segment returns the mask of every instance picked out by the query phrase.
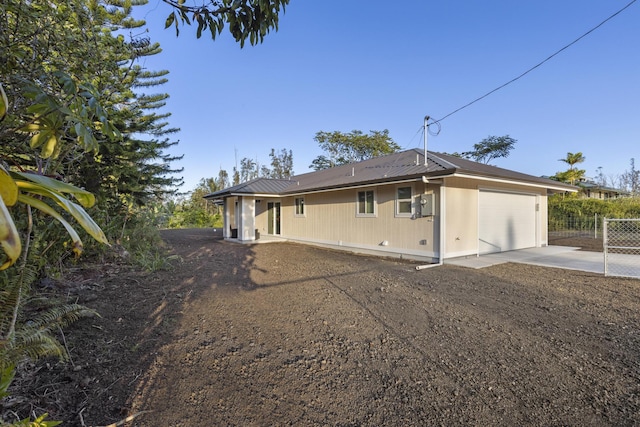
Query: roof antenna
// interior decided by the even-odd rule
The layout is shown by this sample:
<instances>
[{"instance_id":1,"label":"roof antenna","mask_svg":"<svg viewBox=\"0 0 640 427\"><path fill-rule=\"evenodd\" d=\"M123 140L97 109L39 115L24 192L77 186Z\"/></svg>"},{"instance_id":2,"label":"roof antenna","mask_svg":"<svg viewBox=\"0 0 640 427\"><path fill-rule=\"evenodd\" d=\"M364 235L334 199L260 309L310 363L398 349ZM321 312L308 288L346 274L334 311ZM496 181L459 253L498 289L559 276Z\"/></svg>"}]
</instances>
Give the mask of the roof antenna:
<instances>
[{"instance_id":1,"label":"roof antenna","mask_svg":"<svg viewBox=\"0 0 640 427\"><path fill-rule=\"evenodd\" d=\"M424 165L427 166L427 147L428 127L428 121L430 118L427 114L424 119Z\"/></svg>"}]
</instances>

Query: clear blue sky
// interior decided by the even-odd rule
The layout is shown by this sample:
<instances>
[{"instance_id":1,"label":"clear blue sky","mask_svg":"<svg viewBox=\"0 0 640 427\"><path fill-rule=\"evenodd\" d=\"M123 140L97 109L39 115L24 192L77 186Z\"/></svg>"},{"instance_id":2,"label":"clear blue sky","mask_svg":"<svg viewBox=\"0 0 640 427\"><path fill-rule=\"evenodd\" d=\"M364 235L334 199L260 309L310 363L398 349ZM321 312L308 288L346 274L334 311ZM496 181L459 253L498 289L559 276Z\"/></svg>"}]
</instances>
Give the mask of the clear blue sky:
<instances>
[{"instance_id":1,"label":"clear blue sky","mask_svg":"<svg viewBox=\"0 0 640 427\"><path fill-rule=\"evenodd\" d=\"M371 0L292 0L281 17L279 31L269 34L262 45L239 47L228 34L214 41L206 34L196 40L195 27L182 27L178 38L174 29L164 29L164 22L171 9L159 0L151 0L147 6L136 8L135 17L147 19L148 36L161 44L164 52L141 63L150 70L169 69L169 83L159 89L169 94L170 125L181 128L180 143L171 153L185 156L176 166L184 167L185 191L191 191L201 178L217 176L220 167L231 173L236 161L246 156L268 165L270 149L292 149L295 174L308 172L312 160L322 153L313 138L318 131L389 130L391 137L403 148L423 147L421 128L425 114L438 119L521 74L588 31L631 1L627 0L490 0L482 2L475 0L406 0L402 2ZM442 121L439 136L428 136L429 151L463 152L490 135L509 135L518 141L509 158L494 160L493 164L540 177L567 169L559 160L569 152L583 152L587 176L595 176L600 165L605 175L618 175L628 168L632 156L640 163L640 2L636 3L585 38L512 84Z\"/></svg>"}]
</instances>

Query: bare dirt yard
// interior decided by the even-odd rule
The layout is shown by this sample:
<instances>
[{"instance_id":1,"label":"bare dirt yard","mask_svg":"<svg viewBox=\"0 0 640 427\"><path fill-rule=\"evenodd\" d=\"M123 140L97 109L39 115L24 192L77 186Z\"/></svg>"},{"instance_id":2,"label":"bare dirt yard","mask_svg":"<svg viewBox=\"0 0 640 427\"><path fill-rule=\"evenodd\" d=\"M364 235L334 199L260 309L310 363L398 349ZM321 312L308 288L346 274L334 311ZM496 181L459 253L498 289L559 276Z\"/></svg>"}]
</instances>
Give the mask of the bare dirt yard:
<instances>
[{"instance_id":1,"label":"bare dirt yard","mask_svg":"<svg viewBox=\"0 0 640 427\"><path fill-rule=\"evenodd\" d=\"M346 426L512 425L625 426L640 425L640 280L610 278L588 273L507 263L478 271L448 265L416 271L416 263L358 255L290 243L241 245L223 241L212 229L163 231L168 250L176 257L173 269L148 274L114 264L80 270L56 286L55 292L96 309L103 317L80 320L64 332L72 360L66 364L51 360L31 366L16 381L11 400L4 402L4 418L44 412L73 426L107 425L137 415L127 426L222 426L323 425Z\"/></svg>"}]
</instances>

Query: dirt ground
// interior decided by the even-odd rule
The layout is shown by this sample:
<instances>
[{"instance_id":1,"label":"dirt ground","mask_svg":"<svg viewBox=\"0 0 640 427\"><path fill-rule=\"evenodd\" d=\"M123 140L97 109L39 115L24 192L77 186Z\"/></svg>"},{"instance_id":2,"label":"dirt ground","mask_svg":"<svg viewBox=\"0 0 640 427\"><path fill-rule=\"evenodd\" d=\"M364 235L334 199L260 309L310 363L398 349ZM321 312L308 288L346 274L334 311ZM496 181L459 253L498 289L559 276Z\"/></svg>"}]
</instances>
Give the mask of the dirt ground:
<instances>
[{"instance_id":1,"label":"dirt ground","mask_svg":"<svg viewBox=\"0 0 640 427\"><path fill-rule=\"evenodd\" d=\"M446 265L416 272L414 263L352 254L290 243L244 245L225 242L211 229L165 231L162 235L175 259L173 270L148 274L113 264L77 271L54 290L97 310L103 317L81 320L66 330L64 338L72 358L65 364L52 360L34 365L22 373L3 409L5 419L43 411L71 426L104 426L136 415L127 426L222 426L331 425L338 426L511 425L623 426L640 425L640 280L605 277L589 273L506 263L479 271Z\"/></svg>"}]
</instances>

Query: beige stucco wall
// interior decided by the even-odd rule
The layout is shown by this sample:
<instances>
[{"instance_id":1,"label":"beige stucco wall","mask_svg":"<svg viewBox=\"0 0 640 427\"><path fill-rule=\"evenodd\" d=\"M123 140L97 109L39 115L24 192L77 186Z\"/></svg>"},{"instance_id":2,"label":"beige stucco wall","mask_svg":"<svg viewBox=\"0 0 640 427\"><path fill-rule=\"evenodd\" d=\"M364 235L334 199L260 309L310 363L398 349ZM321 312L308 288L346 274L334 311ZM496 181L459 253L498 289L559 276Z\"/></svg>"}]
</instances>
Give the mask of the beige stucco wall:
<instances>
[{"instance_id":1,"label":"beige stucco wall","mask_svg":"<svg viewBox=\"0 0 640 427\"><path fill-rule=\"evenodd\" d=\"M469 180L459 179L446 179L444 190L444 208L443 213L446 217L444 235L444 258L462 256L477 253L478 243L478 187L477 183Z\"/></svg>"},{"instance_id":2,"label":"beige stucco wall","mask_svg":"<svg viewBox=\"0 0 640 427\"><path fill-rule=\"evenodd\" d=\"M267 226L267 217L266 213L268 204L269 201L280 200L278 199L271 199L256 197L256 206L255 210L256 214L256 218L255 225L257 230L261 233L266 234Z\"/></svg>"},{"instance_id":3,"label":"beige stucco wall","mask_svg":"<svg viewBox=\"0 0 640 427\"><path fill-rule=\"evenodd\" d=\"M399 185L383 185L330 192L307 194L298 197L304 197L305 207L305 216L295 216L294 196L280 199L282 207L281 226L281 236L290 239L328 245L385 252L391 255L402 253L419 257L434 257L434 242L438 248L437 216L414 218L400 217L396 216L396 189ZM376 202L376 213L374 217L358 217L356 211L356 200L358 191L375 190ZM414 212L418 202L419 195L423 193L438 193L440 187L427 185L421 182L399 184L402 186L412 185ZM256 223L262 233L268 233L266 203L263 201L257 205L256 212L258 216ZM436 197L435 206L439 205ZM386 241L386 245L381 244Z\"/></svg>"},{"instance_id":4,"label":"beige stucco wall","mask_svg":"<svg viewBox=\"0 0 640 427\"><path fill-rule=\"evenodd\" d=\"M445 246L444 251L444 257L448 258L478 254L478 223L479 189L534 194L538 196L537 201L539 205L537 227L538 242L543 246L547 245L547 194L546 189L527 186L490 181L483 181L465 178L452 177L444 179L444 214L446 218L444 237Z\"/></svg>"}]
</instances>

